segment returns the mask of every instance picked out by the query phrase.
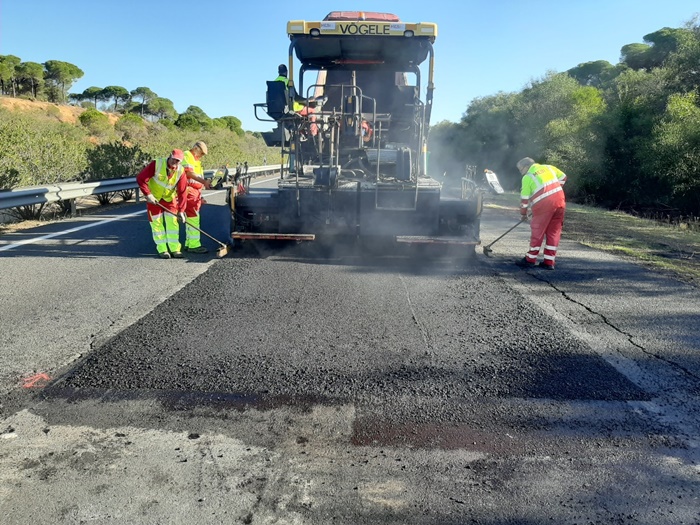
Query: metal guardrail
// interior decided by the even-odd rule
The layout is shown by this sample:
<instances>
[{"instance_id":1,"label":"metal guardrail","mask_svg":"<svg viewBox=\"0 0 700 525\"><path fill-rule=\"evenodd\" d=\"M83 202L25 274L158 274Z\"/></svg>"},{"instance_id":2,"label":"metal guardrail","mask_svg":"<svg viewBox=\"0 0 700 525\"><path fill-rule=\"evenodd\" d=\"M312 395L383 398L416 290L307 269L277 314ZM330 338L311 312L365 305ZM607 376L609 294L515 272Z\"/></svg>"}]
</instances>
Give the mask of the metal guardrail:
<instances>
[{"instance_id":1,"label":"metal guardrail","mask_svg":"<svg viewBox=\"0 0 700 525\"><path fill-rule=\"evenodd\" d=\"M5 209L62 201L73 201L78 198L105 193L129 190L137 190L138 197L138 185L134 176L129 178L113 179L82 183L65 183L54 185L19 188L4 191L0 191L0 210ZM252 177L280 172L281 164L252 167L248 167L247 176ZM209 172L213 177L220 169L205 170L205 177ZM235 170L229 169L231 179L235 174Z\"/></svg>"},{"instance_id":2,"label":"metal guardrail","mask_svg":"<svg viewBox=\"0 0 700 525\"><path fill-rule=\"evenodd\" d=\"M0 209L3 209L69 200L96 194L134 189L138 187L134 177L119 179L114 179L83 183L64 183L55 185L19 188L6 191L0 191Z\"/></svg>"}]
</instances>

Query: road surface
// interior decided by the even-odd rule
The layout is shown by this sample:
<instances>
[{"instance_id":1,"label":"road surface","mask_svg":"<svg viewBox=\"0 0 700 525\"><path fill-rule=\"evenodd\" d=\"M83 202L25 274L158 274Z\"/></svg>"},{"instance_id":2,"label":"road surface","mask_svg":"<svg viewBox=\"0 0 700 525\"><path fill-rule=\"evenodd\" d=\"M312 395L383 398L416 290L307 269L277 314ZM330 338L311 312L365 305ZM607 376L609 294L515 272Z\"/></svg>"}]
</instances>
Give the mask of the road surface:
<instances>
[{"instance_id":1,"label":"road surface","mask_svg":"<svg viewBox=\"0 0 700 525\"><path fill-rule=\"evenodd\" d=\"M512 264L527 248L527 228L519 228L494 246L493 259L480 254L470 265L438 259L429 263L349 252L326 260L301 247L217 260L208 255L165 261L155 258L144 216L138 204L106 212L102 218L120 219L65 234L56 233L94 223L94 217L62 222L0 238L2 242L36 241L0 251L0 266L7 285L2 292L0 444L0 513L3 523L190 524L542 524L700 524L699 401L700 300L697 289L618 258L563 241L557 271L521 270ZM229 226L221 194L210 194L202 228L223 239ZM482 238L488 243L517 220L517 211L487 208L482 224Z\"/></svg>"}]
</instances>

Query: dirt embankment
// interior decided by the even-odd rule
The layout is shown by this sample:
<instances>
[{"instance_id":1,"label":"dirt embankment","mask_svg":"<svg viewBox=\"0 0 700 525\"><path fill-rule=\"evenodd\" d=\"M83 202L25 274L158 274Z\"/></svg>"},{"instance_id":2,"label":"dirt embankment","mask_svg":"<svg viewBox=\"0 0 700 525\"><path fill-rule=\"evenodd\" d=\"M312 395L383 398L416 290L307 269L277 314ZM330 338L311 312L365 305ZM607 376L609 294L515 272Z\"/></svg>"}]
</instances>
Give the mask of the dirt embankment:
<instances>
[{"instance_id":1,"label":"dirt embankment","mask_svg":"<svg viewBox=\"0 0 700 525\"><path fill-rule=\"evenodd\" d=\"M65 105L61 105L53 103L28 100L4 96L0 96L0 107L13 111L22 112L31 112L43 114L49 117L53 117L62 122L73 124L77 124L79 115L86 110L81 107ZM119 119L119 115L111 113L105 113L112 125Z\"/></svg>"}]
</instances>

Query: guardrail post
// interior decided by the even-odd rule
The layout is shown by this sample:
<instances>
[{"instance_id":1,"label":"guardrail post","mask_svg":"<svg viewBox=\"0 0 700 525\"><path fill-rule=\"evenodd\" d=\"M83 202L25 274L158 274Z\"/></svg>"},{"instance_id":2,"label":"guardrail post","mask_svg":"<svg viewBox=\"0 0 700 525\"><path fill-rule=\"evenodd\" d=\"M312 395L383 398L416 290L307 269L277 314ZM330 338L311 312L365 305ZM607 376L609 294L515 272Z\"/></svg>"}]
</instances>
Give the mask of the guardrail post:
<instances>
[{"instance_id":1,"label":"guardrail post","mask_svg":"<svg viewBox=\"0 0 700 525\"><path fill-rule=\"evenodd\" d=\"M135 190L135 202L140 202L140 188L137 186Z\"/></svg>"},{"instance_id":2,"label":"guardrail post","mask_svg":"<svg viewBox=\"0 0 700 525\"><path fill-rule=\"evenodd\" d=\"M69 199L70 203L70 215L71 217L75 217L77 215L76 200L77 199L71 198L73 199Z\"/></svg>"}]
</instances>

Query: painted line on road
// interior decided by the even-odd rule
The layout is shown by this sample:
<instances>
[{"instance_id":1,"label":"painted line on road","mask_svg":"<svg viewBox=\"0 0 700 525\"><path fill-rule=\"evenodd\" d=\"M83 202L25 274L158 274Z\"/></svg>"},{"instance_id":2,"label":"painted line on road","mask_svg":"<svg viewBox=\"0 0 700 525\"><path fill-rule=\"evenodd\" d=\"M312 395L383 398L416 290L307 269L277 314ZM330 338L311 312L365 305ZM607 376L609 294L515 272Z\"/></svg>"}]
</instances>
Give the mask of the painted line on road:
<instances>
[{"instance_id":1,"label":"painted line on road","mask_svg":"<svg viewBox=\"0 0 700 525\"><path fill-rule=\"evenodd\" d=\"M146 209L126 215L107 219L77 227L34 238L24 240L0 246L0 252L9 250L21 246L34 243L79 231L89 228L132 217L145 213Z\"/></svg>"},{"instance_id":2,"label":"painted line on road","mask_svg":"<svg viewBox=\"0 0 700 525\"><path fill-rule=\"evenodd\" d=\"M145 209L138 212L132 213L127 215L111 218L96 222L50 234L39 237L28 239L7 244L0 246L0 252L10 250L21 246L26 245L72 233L93 227L106 224L111 222L133 217L147 212ZM217 194L227 190L215 190L207 194L209 195ZM265 182L272 179L267 179L254 183L257 184Z\"/></svg>"}]
</instances>

